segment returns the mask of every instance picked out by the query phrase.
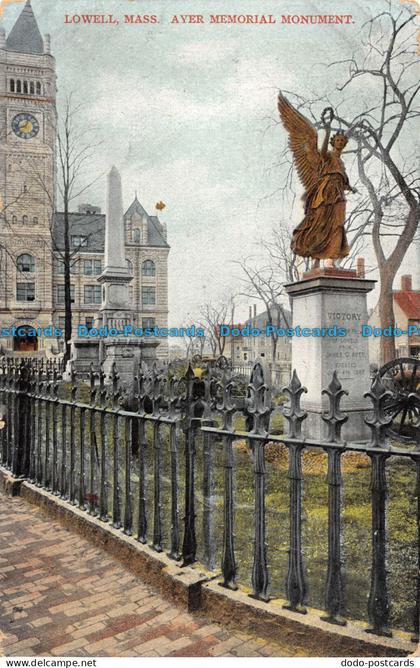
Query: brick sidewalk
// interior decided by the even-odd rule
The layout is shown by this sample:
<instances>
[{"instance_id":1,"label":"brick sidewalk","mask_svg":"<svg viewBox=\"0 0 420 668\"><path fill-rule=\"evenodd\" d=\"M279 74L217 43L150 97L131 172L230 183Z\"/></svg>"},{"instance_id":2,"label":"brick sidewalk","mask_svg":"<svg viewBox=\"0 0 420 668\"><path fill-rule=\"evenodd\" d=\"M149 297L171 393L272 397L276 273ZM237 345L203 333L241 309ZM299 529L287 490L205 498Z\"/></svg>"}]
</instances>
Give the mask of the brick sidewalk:
<instances>
[{"instance_id":1,"label":"brick sidewalk","mask_svg":"<svg viewBox=\"0 0 420 668\"><path fill-rule=\"evenodd\" d=\"M160 596L102 550L93 546L85 539L71 533L55 521L45 517L40 510L21 499L0 496L0 655L13 656L281 656L305 656L304 651L243 633L225 629L221 626L179 610Z\"/></svg>"}]
</instances>

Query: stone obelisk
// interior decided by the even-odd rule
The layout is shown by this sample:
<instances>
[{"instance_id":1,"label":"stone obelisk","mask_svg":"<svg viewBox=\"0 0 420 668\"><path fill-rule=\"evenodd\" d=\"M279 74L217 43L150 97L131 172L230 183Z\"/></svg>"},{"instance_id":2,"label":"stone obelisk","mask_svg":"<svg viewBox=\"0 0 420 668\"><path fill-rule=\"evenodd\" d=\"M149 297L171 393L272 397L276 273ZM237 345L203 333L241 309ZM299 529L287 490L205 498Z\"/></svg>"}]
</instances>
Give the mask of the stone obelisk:
<instances>
[{"instance_id":1,"label":"stone obelisk","mask_svg":"<svg viewBox=\"0 0 420 668\"><path fill-rule=\"evenodd\" d=\"M102 285L101 325L121 330L126 325L132 324L132 308L130 302L128 285L133 278L128 271L125 255L125 238L124 227L121 178L117 168L113 166L107 177L106 225L105 230L105 248L104 269L98 280Z\"/></svg>"},{"instance_id":2,"label":"stone obelisk","mask_svg":"<svg viewBox=\"0 0 420 668\"><path fill-rule=\"evenodd\" d=\"M114 361L122 380L128 380L132 378L135 352L136 341L124 338L124 327L133 324L133 309L130 302L129 287L132 277L128 271L125 254L125 233L124 229L122 187L120 174L114 165L107 177L105 243L104 270L97 280L102 286L102 303L97 325L103 328L102 331L108 331L108 336L101 338L99 353L104 373L109 377Z\"/></svg>"}]
</instances>

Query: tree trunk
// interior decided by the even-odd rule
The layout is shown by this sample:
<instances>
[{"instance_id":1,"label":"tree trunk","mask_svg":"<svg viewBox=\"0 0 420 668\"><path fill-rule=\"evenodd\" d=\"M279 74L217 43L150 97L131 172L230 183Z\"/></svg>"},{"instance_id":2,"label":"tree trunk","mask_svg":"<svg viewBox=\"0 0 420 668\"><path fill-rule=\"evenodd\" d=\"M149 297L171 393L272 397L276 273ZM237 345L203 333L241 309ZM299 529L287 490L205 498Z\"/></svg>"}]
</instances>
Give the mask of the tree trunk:
<instances>
[{"instance_id":1,"label":"tree trunk","mask_svg":"<svg viewBox=\"0 0 420 668\"><path fill-rule=\"evenodd\" d=\"M70 359L71 345L70 341L72 336L72 315L71 292L71 280L70 263L71 259L70 254L70 237L69 222L68 199L66 196L64 199L64 285L65 319L65 340L64 363L65 363Z\"/></svg>"},{"instance_id":2,"label":"tree trunk","mask_svg":"<svg viewBox=\"0 0 420 668\"><path fill-rule=\"evenodd\" d=\"M380 278L381 286L379 300L379 310L380 326L382 329L390 327L393 329L395 325L395 319L393 305L393 295L392 288L395 274L391 273L388 266L385 265L380 272ZM388 337L384 336L380 336L380 366L396 358L395 339L393 335Z\"/></svg>"}]
</instances>

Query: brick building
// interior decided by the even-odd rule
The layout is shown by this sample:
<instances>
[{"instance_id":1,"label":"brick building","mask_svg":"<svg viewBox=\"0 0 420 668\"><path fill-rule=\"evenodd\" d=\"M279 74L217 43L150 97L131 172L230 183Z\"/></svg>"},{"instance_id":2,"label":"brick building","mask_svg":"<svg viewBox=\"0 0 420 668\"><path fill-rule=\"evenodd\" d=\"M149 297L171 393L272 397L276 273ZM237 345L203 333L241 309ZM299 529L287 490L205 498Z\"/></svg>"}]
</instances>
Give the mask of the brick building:
<instances>
[{"instance_id":1,"label":"brick building","mask_svg":"<svg viewBox=\"0 0 420 668\"><path fill-rule=\"evenodd\" d=\"M401 276L400 290L393 290L393 303L395 322L395 326L404 332L408 332L408 326L416 326L420 329L420 290L414 290L412 284L412 275ZM416 335L409 337L407 333L395 338L396 353L398 357L407 357L420 358L420 336ZM373 336L369 338L369 353L371 363L379 364L379 358L380 338ZM372 327L380 327L378 306L373 311L369 319L369 325Z\"/></svg>"},{"instance_id":2,"label":"brick building","mask_svg":"<svg viewBox=\"0 0 420 668\"><path fill-rule=\"evenodd\" d=\"M7 38L4 29L0 27L0 315L2 327L25 326L45 328L51 325L64 327L64 269L58 253L64 246L63 213L53 211L57 186L56 167L57 112L56 107L56 62L50 51L50 38L41 34L29 0L25 6ZM124 215L127 263L134 277L130 286L136 326L168 326L167 262L169 250L165 226L158 217L147 213L136 196ZM75 253L72 264L73 326L93 324L101 304L101 287L97 280L103 269L105 217L97 206L82 205L70 217L70 243ZM63 342L56 338L12 337L0 337L1 352L9 355L27 353L42 355L58 352ZM158 357L167 358L167 340L162 339L157 350Z\"/></svg>"}]
</instances>

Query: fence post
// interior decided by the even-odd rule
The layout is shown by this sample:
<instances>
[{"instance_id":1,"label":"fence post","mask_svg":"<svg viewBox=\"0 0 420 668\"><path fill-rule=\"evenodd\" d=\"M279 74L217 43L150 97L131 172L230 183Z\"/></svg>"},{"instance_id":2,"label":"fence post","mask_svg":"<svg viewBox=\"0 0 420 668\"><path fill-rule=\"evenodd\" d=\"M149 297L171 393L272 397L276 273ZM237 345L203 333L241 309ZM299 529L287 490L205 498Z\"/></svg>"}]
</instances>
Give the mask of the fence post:
<instances>
[{"instance_id":1,"label":"fence post","mask_svg":"<svg viewBox=\"0 0 420 668\"><path fill-rule=\"evenodd\" d=\"M30 465L30 439L28 439L28 431L27 426L31 409L29 393L30 383L30 370L27 365L21 364L17 371L15 403L15 413L19 418L16 423L16 428L12 466L12 474L19 477L28 477Z\"/></svg>"},{"instance_id":2,"label":"fence post","mask_svg":"<svg viewBox=\"0 0 420 668\"><path fill-rule=\"evenodd\" d=\"M190 363L184 378L186 386L184 426L185 442L185 503L184 526L184 533L182 549L182 565L185 566L193 563L196 559L197 544L195 526L195 453L196 455L195 443L197 432L200 424L200 420L195 418L194 413L195 404L194 393L194 387L197 379Z\"/></svg>"}]
</instances>

